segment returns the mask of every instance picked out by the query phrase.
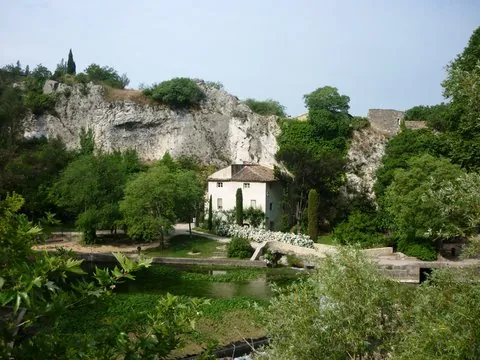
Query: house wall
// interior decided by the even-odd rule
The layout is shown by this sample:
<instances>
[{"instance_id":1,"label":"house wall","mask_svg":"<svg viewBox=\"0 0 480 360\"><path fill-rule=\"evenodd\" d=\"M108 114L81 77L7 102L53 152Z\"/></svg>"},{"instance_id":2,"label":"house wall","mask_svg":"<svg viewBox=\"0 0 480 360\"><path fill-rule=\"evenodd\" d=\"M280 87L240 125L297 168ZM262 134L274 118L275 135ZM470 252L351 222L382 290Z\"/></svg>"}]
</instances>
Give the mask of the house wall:
<instances>
[{"instance_id":1,"label":"house wall","mask_svg":"<svg viewBox=\"0 0 480 360\"><path fill-rule=\"evenodd\" d=\"M249 182L250 187L245 189L242 182L223 181L221 187L217 187L217 183L221 181L208 181L208 197L212 194L212 203L213 211L219 211L218 206L218 198L222 198L222 210L232 210L236 204L236 192L238 188L242 188L243 198L243 205L244 209L250 207L252 199L256 201L256 207L265 212L266 220L266 227L270 229L270 221L273 221L273 230L280 230L281 223L280 219L282 210L281 206L282 192L282 186L278 183ZM270 210L270 203L272 203L272 210Z\"/></svg>"},{"instance_id":2,"label":"house wall","mask_svg":"<svg viewBox=\"0 0 480 360\"><path fill-rule=\"evenodd\" d=\"M236 204L236 192L238 188L242 188L243 196L243 207L247 208L251 206L251 200L256 200L256 207L265 212L266 206L266 183L256 182L250 182L250 188L243 188L243 182L222 181L222 187L217 187L217 183L221 181L209 181L208 186L208 192L212 197L213 211L218 211L218 198L222 198L222 210L232 210Z\"/></svg>"},{"instance_id":3,"label":"house wall","mask_svg":"<svg viewBox=\"0 0 480 360\"><path fill-rule=\"evenodd\" d=\"M267 191L266 194L266 209L265 213L266 217L266 228L272 230L281 230L282 199L282 194L283 190L281 184L277 182L268 183L266 187ZM272 210L270 210L270 202L272 205Z\"/></svg>"}]
</instances>

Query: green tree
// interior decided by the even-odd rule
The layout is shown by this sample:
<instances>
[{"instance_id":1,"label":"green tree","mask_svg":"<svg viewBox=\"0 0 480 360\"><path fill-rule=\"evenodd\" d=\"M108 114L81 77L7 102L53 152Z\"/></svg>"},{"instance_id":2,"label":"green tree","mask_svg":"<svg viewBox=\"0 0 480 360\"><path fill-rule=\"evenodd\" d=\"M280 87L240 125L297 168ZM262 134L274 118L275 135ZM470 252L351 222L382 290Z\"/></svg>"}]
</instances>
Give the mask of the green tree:
<instances>
[{"instance_id":1,"label":"green tree","mask_svg":"<svg viewBox=\"0 0 480 360\"><path fill-rule=\"evenodd\" d=\"M74 75L76 74L76 65L73 59L73 54L71 48L69 51L67 63L67 71L65 71L69 74Z\"/></svg>"},{"instance_id":2,"label":"green tree","mask_svg":"<svg viewBox=\"0 0 480 360\"><path fill-rule=\"evenodd\" d=\"M176 182L177 186L176 191L175 212L178 218L184 221L187 221L189 225L189 231L191 237L192 235L191 226L192 220L201 204L204 197L204 188L200 179L196 172L191 170L185 171L180 170L176 176Z\"/></svg>"},{"instance_id":3,"label":"green tree","mask_svg":"<svg viewBox=\"0 0 480 360\"><path fill-rule=\"evenodd\" d=\"M120 75L118 73L114 68L107 66L102 66L93 63L88 66L84 71L86 74L89 81L100 83L113 88L123 89L128 85L130 81L126 74Z\"/></svg>"},{"instance_id":4,"label":"green tree","mask_svg":"<svg viewBox=\"0 0 480 360\"><path fill-rule=\"evenodd\" d=\"M126 163L120 154L100 154L96 155L83 155L69 164L51 190L51 195L56 204L76 216L76 226L84 232L85 242L90 243L96 241L96 229L115 229L121 217L118 204L123 196L124 187L128 178Z\"/></svg>"},{"instance_id":5,"label":"green tree","mask_svg":"<svg viewBox=\"0 0 480 360\"><path fill-rule=\"evenodd\" d=\"M2 325L0 333L0 358L35 358L39 350L61 341L61 336L42 336L42 334L50 334L55 327L55 322L59 315L65 313L73 307L79 307L111 293L111 290L117 282L128 278L133 279L133 272L148 265L152 260L139 259L136 263L121 255L115 255L120 265L112 271L108 269L96 269L92 282L86 279L65 281L68 274L86 275L80 267L82 260L73 259L67 253L51 255L46 252L37 252L32 249L33 245L44 240L42 229L28 221L26 215L18 213L25 202L21 196L13 194L0 201L0 258L0 302L5 312L0 320ZM24 328L32 328L37 329L26 340L23 335L15 332L17 316L21 319ZM42 355L60 356L59 349L54 345L51 354L42 351Z\"/></svg>"},{"instance_id":6,"label":"green tree","mask_svg":"<svg viewBox=\"0 0 480 360\"><path fill-rule=\"evenodd\" d=\"M247 104L252 111L260 115L266 116L273 115L283 118L286 117L285 107L275 100L269 99L262 101L257 100L249 98L245 100L245 104Z\"/></svg>"},{"instance_id":7,"label":"green tree","mask_svg":"<svg viewBox=\"0 0 480 360\"><path fill-rule=\"evenodd\" d=\"M56 180L60 173L67 165L72 160L73 154L67 150L64 144L58 139L51 139L41 138L39 139L25 140L17 144L15 149L5 152L5 158L0 159L0 165L3 170L0 174L0 197L4 197L8 193L16 192L24 198L26 203L22 208L23 212L28 215L30 219L39 219L44 217L46 212L57 212L58 208L50 200L48 195L51 187Z\"/></svg>"},{"instance_id":8,"label":"green tree","mask_svg":"<svg viewBox=\"0 0 480 360\"><path fill-rule=\"evenodd\" d=\"M399 285L394 281L386 278L374 263L359 251L341 248L338 255L329 256L318 265L314 273L306 280L277 290L277 296L272 299L270 305L264 312L265 327L271 342L266 352L268 359L289 360L317 359L320 355L326 359L366 359L383 358L394 349L396 342L396 333L401 322L404 305L399 299Z\"/></svg>"},{"instance_id":9,"label":"green tree","mask_svg":"<svg viewBox=\"0 0 480 360\"><path fill-rule=\"evenodd\" d=\"M326 110L333 113L339 112L346 113L348 112L350 99L347 95L340 95L337 88L329 86L325 86L316 90L309 94L304 95L305 104L309 111L318 110Z\"/></svg>"},{"instance_id":10,"label":"green tree","mask_svg":"<svg viewBox=\"0 0 480 360\"><path fill-rule=\"evenodd\" d=\"M318 236L318 230L317 226L318 222L318 215L319 199L318 194L315 189L310 189L308 197L308 234L313 241L316 241Z\"/></svg>"},{"instance_id":11,"label":"green tree","mask_svg":"<svg viewBox=\"0 0 480 360\"><path fill-rule=\"evenodd\" d=\"M7 85L0 82L0 148L12 148L19 140L23 134L23 129L22 120L26 112L26 108L22 98L22 94L20 90Z\"/></svg>"},{"instance_id":12,"label":"green tree","mask_svg":"<svg viewBox=\"0 0 480 360\"><path fill-rule=\"evenodd\" d=\"M326 86L304 96L309 112L307 123L303 121L285 120L280 122L281 134L276 138L279 146L276 156L277 160L281 161L293 176L289 191L294 194L289 199L297 206L293 210L296 215L298 229L300 229L300 222L304 217L304 213L307 203L306 199L309 189L315 189L322 200L319 209L319 224L326 224L332 224L335 220L337 212L334 205L337 193L344 180L344 167L348 141L351 132L350 117L347 112L349 97L339 94L336 88ZM324 230L329 230L329 225Z\"/></svg>"},{"instance_id":13,"label":"green tree","mask_svg":"<svg viewBox=\"0 0 480 360\"><path fill-rule=\"evenodd\" d=\"M176 198L176 184L175 173L163 165L152 166L146 173L141 173L136 177L127 183L125 190L125 196L120 205L120 211L122 212L128 235L136 240L148 241L150 242L160 240L161 247L165 245L164 238L165 234L170 230L175 222L176 215L174 211Z\"/></svg>"},{"instance_id":14,"label":"green tree","mask_svg":"<svg viewBox=\"0 0 480 360\"><path fill-rule=\"evenodd\" d=\"M398 337L399 343L396 347L393 358L400 360L419 360L428 359L451 360L472 360L480 358L480 348L478 344L478 330L480 326L480 308L474 305L480 301L480 289L473 279L478 278L478 273L473 269L452 270L440 269L433 272L426 283L416 289L413 294L411 310L405 316L406 320L403 326L398 330Z\"/></svg>"},{"instance_id":15,"label":"green tree","mask_svg":"<svg viewBox=\"0 0 480 360\"><path fill-rule=\"evenodd\" d=\"M240 188L238 188L236 192L236 208L235 206L236 212L236 224L242 226L243 226L243 196L242 189Z\"/></svg>"},{"instance_id":16,"label":"green tree","mask_svg":"<svg viewBox=\"0 0 480 360\"><path fill-rule=\"evenodd\" d=\"M187 78L173 78L173 79L156 84L151 87L144 90L144 94L152 98L156 101L170 106L174 108L187 108L199 105L206 97L205 93L197 84L194 80Z\"/></svg>"},{"instance_id":17,"label":"green tree","mask_svg":"<svg viewBox=\"0 0 480 360\"><path fill-rule=\"evenodd\" d=\"M392 220L392 229L400 240L399 248L408 254L415 256L409 249L408 244L424 244L431 247L443 240L461 234L455 234L448 230L455 226L455 218L445 213L443 208L430 199L429 193L440 191L449 181L454 182L464 174L458 165L454 165L445 159L437 159L429 154L410 159L407 170L401 169L396 171L392 184L388 187L385 199L386 210Z\"/></svg>"},{"instance_id":18,"label":"green tree","mask_svg":"<svg viewBox=\"0 0 480 360\"><path fill-rule=\"evenodd\" d=\"M209 199L208 216L208 222L207 227L210 232L213 228L213 215L212 200L212 196L211 194Z\"/></svg>"}]
</instances>

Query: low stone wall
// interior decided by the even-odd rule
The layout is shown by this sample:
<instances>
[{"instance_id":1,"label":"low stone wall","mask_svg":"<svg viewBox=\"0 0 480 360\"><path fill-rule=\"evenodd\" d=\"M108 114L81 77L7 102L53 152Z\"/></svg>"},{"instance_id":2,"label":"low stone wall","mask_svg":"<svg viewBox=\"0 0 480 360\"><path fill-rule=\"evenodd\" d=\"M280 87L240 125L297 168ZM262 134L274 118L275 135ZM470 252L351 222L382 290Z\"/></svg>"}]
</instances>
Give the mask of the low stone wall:
<instances>
[{"instance_id":1,"label":"low stone wall","mask_svg":"<svg viewBox=\"0 0 480 360\"><path fill-rule=\"evenodd\" d=\"M383 247L381 248L377 248L367 249L361 250L368 256L375 257L382 256L386 256L393 255L393 247Z\"/></svg>"},{"instance_id":2,"label":"low stone wall","mask_svg":"<svg viewBox=\"0 0 480 360\"><path fill-rule=\"evenodd\" d=\"M398 265L392 264L386 265L379 265L380 271L385 275L393 279L397 280L401 282L407 282L418 283L420 274L420 266L417 264L402 264Z\"/></svg>"},{"instance_id":3,"label":"low stone wall","mask_svg":"<svg viewBox=\"0 0 480 360\"><path fill-rule=\"evenodd\" d=\"M266 263L262 261L240 260L225 259L205 258L185 258L163 257L152 258L152 264L164 264L187 265L202 265L206 266L213 265L242 267L266 267ZM116 262L115 257L111 254L87 253L75 253L78 257L89 262L102 263L109 263ZM136 255L125 255L128 257L133 259L138 257Z\"/></svg>"}]
</instances>

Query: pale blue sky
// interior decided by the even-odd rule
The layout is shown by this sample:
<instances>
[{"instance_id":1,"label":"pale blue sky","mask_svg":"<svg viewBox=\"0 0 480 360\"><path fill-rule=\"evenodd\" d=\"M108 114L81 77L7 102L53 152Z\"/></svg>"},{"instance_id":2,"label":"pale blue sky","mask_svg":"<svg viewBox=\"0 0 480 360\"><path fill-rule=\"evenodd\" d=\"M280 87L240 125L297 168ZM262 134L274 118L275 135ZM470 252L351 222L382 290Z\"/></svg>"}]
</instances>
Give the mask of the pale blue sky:
<instances>
[{"instance_id":1,"label":"pale blue sky","mask_svg":"<svg viewBox=\"0 0 480 360\"><path fill-rule=\"evenodd\" d=\"M442 101L440 84L445 74L444 66L465 47L472 32L480 23L480 0L412 0L330 0L326 1L292 0L222 0L76 0L0 0L0 45L0 64L13 63L18 59L24 64L34 65L41 63L53 70L62 57L66 59L69 48L73 49L78 72L93 62L114 67L121 73L126 72L131 80L131 88L180 76L194 77L223 82L227 90L240 98L272 98L287 106L287 113L294 116L304 112L303 95L325 85L332 85L351 98L351 114L366 115L369 108L390 108L402 110L418 104L434 104Z\"/></svg>"}]
</instances>

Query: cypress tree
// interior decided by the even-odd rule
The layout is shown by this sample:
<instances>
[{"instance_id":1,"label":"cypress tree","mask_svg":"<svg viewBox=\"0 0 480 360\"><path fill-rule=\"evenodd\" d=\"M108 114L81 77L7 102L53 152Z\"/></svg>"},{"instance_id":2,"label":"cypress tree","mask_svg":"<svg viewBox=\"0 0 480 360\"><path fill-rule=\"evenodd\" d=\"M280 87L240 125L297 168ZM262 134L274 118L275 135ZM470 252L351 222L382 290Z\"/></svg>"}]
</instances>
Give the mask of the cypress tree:
<instances>
[{"instance_id":1,"label":"cypress tree","mask_svg":"<svg viewBox=\"0 0 480 360\"><path fill-rule=\"evenodd\" d=\"M236 194L236 221L237 225L243 226L243 196L242 189L240 188L238 188Z\"/></svg>"},{"instance_id":2,"label":"cypress tree","mask_svg":"<svg viewBox=\"0 0 480 360\"><path fill-rule=\"evenodd\" d=\"M318 231L317 227L318 219L318 215L319 197L317 191L314 189L310 189L308 197L308 234L313 241L316 241L318 236Z\"/></svg>"},{"instance_id":3,"label":"cypress tree","mask_svg":"<svg viewBox=\"0 0 480 360\"><path fill-rule=\"evenodd\" d=\"M73 54L71 48L68 55L67 68L67 73L70 74L75 75L76 73L76 65L73 59Z\"/></svg>"},{"instance_id":4,"label":"cypress tree","mask_svg":"<svg viewBox=\"0 0 480 360\"><path fill-rule=\"evenodd\" d=\"M212 201L212 196L211 194L209 200L208 217L208 230L210 230L211 231L213 227L213 218Z\"/></svg>"}]
</instances>

